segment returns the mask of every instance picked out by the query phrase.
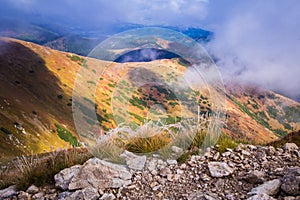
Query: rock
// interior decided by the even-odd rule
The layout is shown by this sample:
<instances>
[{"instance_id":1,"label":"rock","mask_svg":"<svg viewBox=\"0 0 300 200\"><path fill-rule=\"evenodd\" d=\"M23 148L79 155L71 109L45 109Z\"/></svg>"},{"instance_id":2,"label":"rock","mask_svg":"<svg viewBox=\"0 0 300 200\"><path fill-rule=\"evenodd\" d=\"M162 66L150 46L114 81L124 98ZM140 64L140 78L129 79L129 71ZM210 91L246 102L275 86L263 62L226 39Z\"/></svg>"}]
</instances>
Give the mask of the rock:
<instances>
[{"instance_id":1,"label":"rock","mask_svg":"<svg viewBox=\"0 0 300 200\"><path fill-rule=\"evenodd\" d=\"M113 178L111 181L110 185L108 186L111 188L118 188L129 185L132 183L131 180L125 180L117 178Z\"/></svg>"},{"instance_id":2,"label":"rock","mask_svg":"<svg viewBox=\"0 0 300 200\"><path fill-rule=\"evenodd\" d=\"M220 157L220 153L218 152L213 156L213 160L217 161Z\"/></svg>"},{"instance_id":3,"label":"rock","mask_svg":"<svg viewBox=\"0 0 300 200\"><path fill-rule=\"evenodd\" d=\"M187 199L190 200L215 200L219 199L217 197L213 197L213 196L206 194L201 193L203 192L196 192L194 193L189 195Z\"/></svg>"},{"instance_id":4,"label":"rock","mask_svg":"<svg viewBox=\"0 0 300 200\"><path fill-rule=\"evenodd\" d=\"M276 179L266 182L259 186L252 189L251 192L248 193L248 195L265 194L272 196L277 194L279 191L281 185L281 181L279 179Z\"/></svg>"},{"instance_id":5,"label":"rock","mask_svg":"<svg viewBox=\"0 0 300 200\"><path fill-rule=\"evenodd\" d=\"M201 180L206 181L208 181L212 179L206 174L201 174L200 176Z\"/></svg>"},{"instance_id":6,"label":"rock","mask_svg":"<svg viewBox=\"0 0 300 200\"><path fill-rule=\"evenodd\" d=\"M100 200L113 200L117 198L112 194L105 193L101 196Z\"/></svg>"},{"instance_id":7,"label":"rock","mask_svg":"<svg viewBox=\"0 0 300 200\"><path fill-rule=\"evenodd\" d=\"M172 146L171 149L174 153L178 155L182 153L183 153L183 149L176 146Z\"/></svg>"},{"instance_id":8,"label":"rock","mask_svg":"<svg viewBox=\"0 0 300 200\"><path fill-rule=\"evenodd\" d=\"M172 171L167 167L165 167L161 169L159 173L162 177L167 177L167 175L172 174Z\"/></svg>"},{"instance_id":9,"label":"rock","mask_svg":"<svg viewBox=\"0 0 300 200\"><path fill-rule=\"evenodd\" d=\"M276 151L274 147L273 146L269 146L266 152L268 156L270 156L274 155Z\"/></svg>"},{"instance_id":10,"label":"rock","mask_svg":"<svg viewBox=\"0 0 300 200\"><path fill-rule=\"evenodd\" d=\"M282 183L281 188L286 194L296 196L296 195L300 195L300 168L298 167L296 168L292 168L288 170L288 174L284 175L284 176L282 179Z\"/></svg>"},{"instance_id":11,"label":"rock","mask_svg":"<svg viewBox=\"0 0 300 200\"><path fill-rule=\"evenodd\" d=\"M250 172L245 176L246 177L241 178L249 183L255 184L259 183L263 183L264 181L264 176L266 176L266 173L262 171L258 171L257 170Z\"/></svg>"},{"instance_id":12,"label":"rock","mask_svg":"<svg viewBox=\"0 0 300 200\"><path fill-rule=\"evenodd\" d=\"M57 200L57 194L55 193L53 194L47 194L44 196L46 200Z\"/></svg>"},{"instance_id":13,"label":"rock","mask_svg":"<svg viewBox=\"0 0 300 200\"><path fill-rule=\"evenodd\" d=\"M44 200L45 198L44 197L44 193L42 192L41 192L34 194L31 198L34 200Z\"/></svg>"},{"instance_id":14,"label":"rock","mask_svg":"<svg viewBox=\"0 0 300 200\"><path fill-rule=\"evenodd\" d=\"M257 150L257 147L253 145L246 145L248 149L252 151Z\"/></svg>"},{"instance_id":15,"label":"rock","mask_svg":"<svg viewBox=\"0 0 300 200\"><path fill-rule=\"evenodd\" d=\"M168 165L177 165L177 160L168 159L167 161L166 161Z\"/></svg>"},{"instance_id":16,"label":"rock","mask_svg":"<svg viewBox=\"0 0 300 200\"><path fill-rule=\"evenodd\" d=\"M232 153L233 152L227 151L221 154L223 155L221 156L225 157L229 157Z\"/></svg>"},{"instance_id":17,"label":"rock","mask_svg":"<svg viewBox=\"0 0 300 200\"><path fill-rule=\"evenodd\" d=\"M35 194L39 192L39 188L34 185L31 185L27 190L26 192L30 194Z\"/></svg>"},{"instance_id":18,"label":"rock","mask_svg":"<svg viewBox=\"0 0 300 200\"><path fill-rule=\"evenodd\" d=\"M94 200L99 199L100 196L97 189L96 188L88 187L87 188L83 188L85 189L75 191L74 193L70 195L71 199L75 199L90 200Z\"/></svg>"},{"instance_id":19,"label":"rock","mask_svg":"<svg viewBox=\"0 0 300 200\"><path fill-rule=\"evenodd\" d=\"M20 191L18 197L18 199L26 200L30 200L30 194L26 193L28 192Z\"/></svg>"},{"instance_id":20,"label":"rock","mask_svg":"<svg viewBox=\"0 0 300 200\"><path fill-rule=\"evenodd\" d=\"M287 143L282 147L285 152L291 152L295 150L298 150L300 148L294 143Z\"/></svg>"},{"instance_id":21,"label":"rock","mask_svg":"<svg viewBox=\"0 0 300 200\"><path fill-rule=\"evenodd\" d=\"M150 159L148 163L147 164L147 169L150 171L156 170L157 168L157 159Z\"/></svg>"},{"instance_id":22,"label":"rock","mask_svg":"<svg viewBox=\"0 0 300 200\"><path fill-rule=\"evenodd\" d=\"M70 196L74 193L71 192L61 192L63 193L59 193L57 199L58 200L72 200Z\"/></svg>"},{"instance_id":23,"label":"rock","mask_svg":"<svg viewBox=\"0 0 300 200\"><path fill-rule=\"evenodd\" d=\"M250 156L251 154L249 151L243 150L242 149L241 154L242 154L246 156Z\"/></svg>"},{"instance_id":24,"label":"rock","mask_svg":"<svg viewBox=\"0 0 300 200\"><path fill-rule=\"evenodd\" d=\"M288 196L284 197L284 200L295 200L295 197L291 196Z\"/></svg>"},{"instance_id":25,"label":"rock","mask_svg":"<svg viewBox=\"0 0 300 200\"><path fill-rule=\"evenodd\" d=\"M92 187L100 189L104 189L112 187L116 187L118 185L124 185L132 183L128 180L130 180L132 176L131 174L125 166L111 163L101 160L97 158L91 158L84 164L79 173L72 178L68 186L68 190L84 189L82 188Z\"/></svg>"},{"instance_id":26,"label":"rock","mask_svg":"<svg viewBox=\"0 0 300 200\"><path fill-rule=\"evenodd\" d=\"M140 156L136 155L131 152L125 150L120 156L121 157L125 159L127 166L131 169L138 170L142 170L144 167L146 160L146 156Z\"/></svg>"},{"instance_id":27,"label":"rock","mask_svg":"<svg viewBox=\"0 0 300 200\"><path fill-rule=\"evenodd\" d=\"M247 200L276 200L276 199L266 194L262 193L263 194L257 194L251 197L247 198Z\"/></svg>"},{"instance_id":28,"label":"rock","mask_svg":"<svg viewBox=\"0 0 300 200\"><path fill-rule=\"evenodd\" d=\"M76 165L69 168L67 168L61 171L57 174L54 177L55 182L55 186L63 190L67 190L70 182L73 177L78 175L79 172L82 166L80 165Z\"/></svg>"},{"instance_id":29,"label":"rock","mask_svg":"<svg viewBox=\"0 0 300 200\"><path fill-rule=\"evenodd\" d=\"M211 176L214 177L221 177L228 176L233 173L233 169L226 164L228 163L222 162L211 162L207 164L209 165L208 166Z\"/></svg>"},{"instance_id":30,"label":"rock","mask_svg":"<svg viewBox=\"0 0 300 200\"><path fill-rule=\"evenodd\" d=\"M9 187L2 190L0 190L0 199L8 198L13 196L17 194L17 190L15 185L13 185Z\"/></svg>"}]
</instances>

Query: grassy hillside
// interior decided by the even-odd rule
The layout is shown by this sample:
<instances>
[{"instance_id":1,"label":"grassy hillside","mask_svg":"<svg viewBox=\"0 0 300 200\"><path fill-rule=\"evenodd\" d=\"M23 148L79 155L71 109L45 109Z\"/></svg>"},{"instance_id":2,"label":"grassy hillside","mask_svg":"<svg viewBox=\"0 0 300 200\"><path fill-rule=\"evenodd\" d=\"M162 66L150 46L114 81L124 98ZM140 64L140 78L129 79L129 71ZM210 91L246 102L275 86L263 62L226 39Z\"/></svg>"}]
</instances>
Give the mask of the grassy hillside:
<instances>
[{"instance_id":1,"label":"grassy hillside","mask_svg":"<svg viewBox=\"0 0 300 200\"><path fill-rule=\"evenodd\" d=\"M70 147L79 145L83 138L79 138L75 130L72 113L72 95L75 78L80 68L87 76L79 77L82 82L82 87L80 104L76 105L85 114L82 119L82 126L97 126L99 123L105 132L123 122L139 125L148 119L162 119L164 123L169 124L180 121L181 115L195 117L198 113L198 105L200 114L207 115L211 114L213 110L208 88L194 88L183 90L176 83L188 67L176 59L165 59L148 62L114 63L83 57L73 54L61 52L31 43L13 39L2 38L0 48L0 144L0 159L4 160L8 157L24 154L39 153L56 148ZM241 88L227 87L227 124L222 131L236 139L265 143L273 140L286 133L300 129L299 104L289 99L269 91L255 91L248 88ZM95 110L98 120L94 122L90 115ZM101 133L91 130L91 135L95 138ZM93 104L95 109L90 109Z\"/></svg>"}]
</instances>

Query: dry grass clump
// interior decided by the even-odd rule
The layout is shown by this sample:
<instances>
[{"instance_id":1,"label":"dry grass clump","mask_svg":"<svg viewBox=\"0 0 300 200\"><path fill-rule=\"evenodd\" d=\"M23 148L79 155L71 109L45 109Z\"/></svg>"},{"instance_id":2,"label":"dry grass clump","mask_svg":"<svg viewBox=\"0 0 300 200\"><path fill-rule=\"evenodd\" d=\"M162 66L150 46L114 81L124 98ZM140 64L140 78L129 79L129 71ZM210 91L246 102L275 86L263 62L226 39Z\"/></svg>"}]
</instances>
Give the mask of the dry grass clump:
<instances>
[{"instance_id":1,"label":"dry grass clump","mask_svg":"<svg viewBox=\"0 0 300 200\"><path fill-rule=\"evenodd\" d=\"M203 116L200 122L191 119L183 120L174 124L165 124L160 121L149 121L139 126L134 127L122 124L116 128L111 130L104 135L99 137L96 144L92 148L92 150L96 156L102 159L106 159L112 161L117 161L120 154L125 150L131 151L131 152L144 154L159 153L163 158L168 158L172 155L171 147L176 146L186 150L188 150L195 146L200 148L205 140L206 136L205 130L207 130L210 122L209 119Z\"/></svg>"},{"instance_id":2,"label":"dry grass clump","mask_svg":"<svg viewBox=\"0 0 300 200\"><path fill-rule=\"evenodd\" d=\"M63 169L70 167L77 164L81 164L85 162L91 156L86 149L80 148L71 148L73 149L56 150L49 153L44 154L27 156L23 155L24 156L17 157L15 161L12 161L11 167L1 171L0 174L1 179L1 183L0 187L4 188L10 185L15 184L21 189L25 190L28 187L33 184L37 186L40 186L54 183L54 175Z\"/></svg>"}]
</instances>

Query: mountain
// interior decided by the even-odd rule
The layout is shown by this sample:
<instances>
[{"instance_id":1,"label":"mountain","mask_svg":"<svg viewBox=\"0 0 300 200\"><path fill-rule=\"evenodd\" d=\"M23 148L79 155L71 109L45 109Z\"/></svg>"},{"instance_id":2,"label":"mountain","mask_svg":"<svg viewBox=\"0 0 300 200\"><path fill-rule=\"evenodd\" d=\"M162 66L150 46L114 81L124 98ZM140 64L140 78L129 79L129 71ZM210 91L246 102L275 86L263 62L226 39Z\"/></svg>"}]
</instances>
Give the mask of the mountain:
<instances>
[{"instance_id":1,"label":"mountain","mask_svg":"<svg viewBox=\"0 0 300 200\"><path fill-rule=\"evenodd\" d=\"M104 131L114 127L118 124L129 120L133 123L140 124L150 116L163 118L167 124L181 119L177 117L182 111L186 115L194 116L199 105L201 115L211 114L211 100L206 90L198 92L192 90L188 92L184 91L180 96L187 99L187 102L196 102L196 104L190 103L180 106L177 92L183 92L175 87L174 91L170 90L167 85L158 80L172 81L176 79L177 75L185 72L187 65L177 58L153 60L148 62L125 62L115 63L80 56L70 53L62 52L29 42L2 37L0 45L0 138L0 155L1 161L20 154L40 153L54 149L80 145L84 138L78 136L75 130L72 113L72 94L77 73L81 70L88 75L81 80L88 86L83 92L85 96L80 104L74 106L88 114L82 118L82 126L100 124ZM227 114L227 124L222 131L239 140L263 143L269 142L294 130L300 130L300 107L299 103L271 91L262 90L251 86L240 86L235 84L226 86ZM94 97L98 122L94 122L89 116L90 111L89 105L93 105ZM160 75L153 72L155 67L159 67ZM136 88L132 86L144 83L141 87ZM173 73L163 68L173 69ZM127 112L123 110L126 106Z\"/></svg>"},{"instance_id":2,"label":"mountain","mask_svg":"<svg viewBox=\"0 0 300 200\"><path fill-rule=\"evenodd\" d=\"M137 28L148 27L140 24L120 23L111 24L109 27L75 27L65 22L60 24L59 22L54 23L50 21L36 20L32 19L28 21L22 21L11 18L3 18L0 23L0 36L5 37L9 37L31 42L52 48L58 50L77 54L87 56L92 49L98 44L110 36L121 32ZM162 28L166 28L180 32L200 42L208 42L213 37L213 33L199 28L192 27L186 28L182 28L171 26L157 26Z\"/></svg>"}]
</instances>

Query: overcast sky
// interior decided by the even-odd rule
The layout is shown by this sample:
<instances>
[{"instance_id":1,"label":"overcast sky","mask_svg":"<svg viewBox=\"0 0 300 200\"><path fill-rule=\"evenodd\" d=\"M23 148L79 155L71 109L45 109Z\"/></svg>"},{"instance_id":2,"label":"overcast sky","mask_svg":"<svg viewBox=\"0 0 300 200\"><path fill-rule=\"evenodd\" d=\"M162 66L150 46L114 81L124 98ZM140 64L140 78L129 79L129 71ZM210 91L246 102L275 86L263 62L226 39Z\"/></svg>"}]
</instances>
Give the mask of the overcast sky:
<instances>
[{"instance_id":1,"label":"overcast sky","mask_svg":"<svg viewBox=\"0 0 300 200\"><path fill-rule=\"evenodd\" d=\"M136 23L148 25L169 25L185 27L195 26L215 32L215 38L208 46L209 51L220 59L217 64L220 68L225 79L237 78L241 80L253 82L274 90L281 91L293 97L300 96L300 1L296 0L181 0L121 0L115 1L109 0L1 0L0 17L7 16L14 16L24 20L33 16L43 19L55 20L63 23L67 22L77 26L101 26L106 27L116 23Z\"/></svg>"}]
</instances>

